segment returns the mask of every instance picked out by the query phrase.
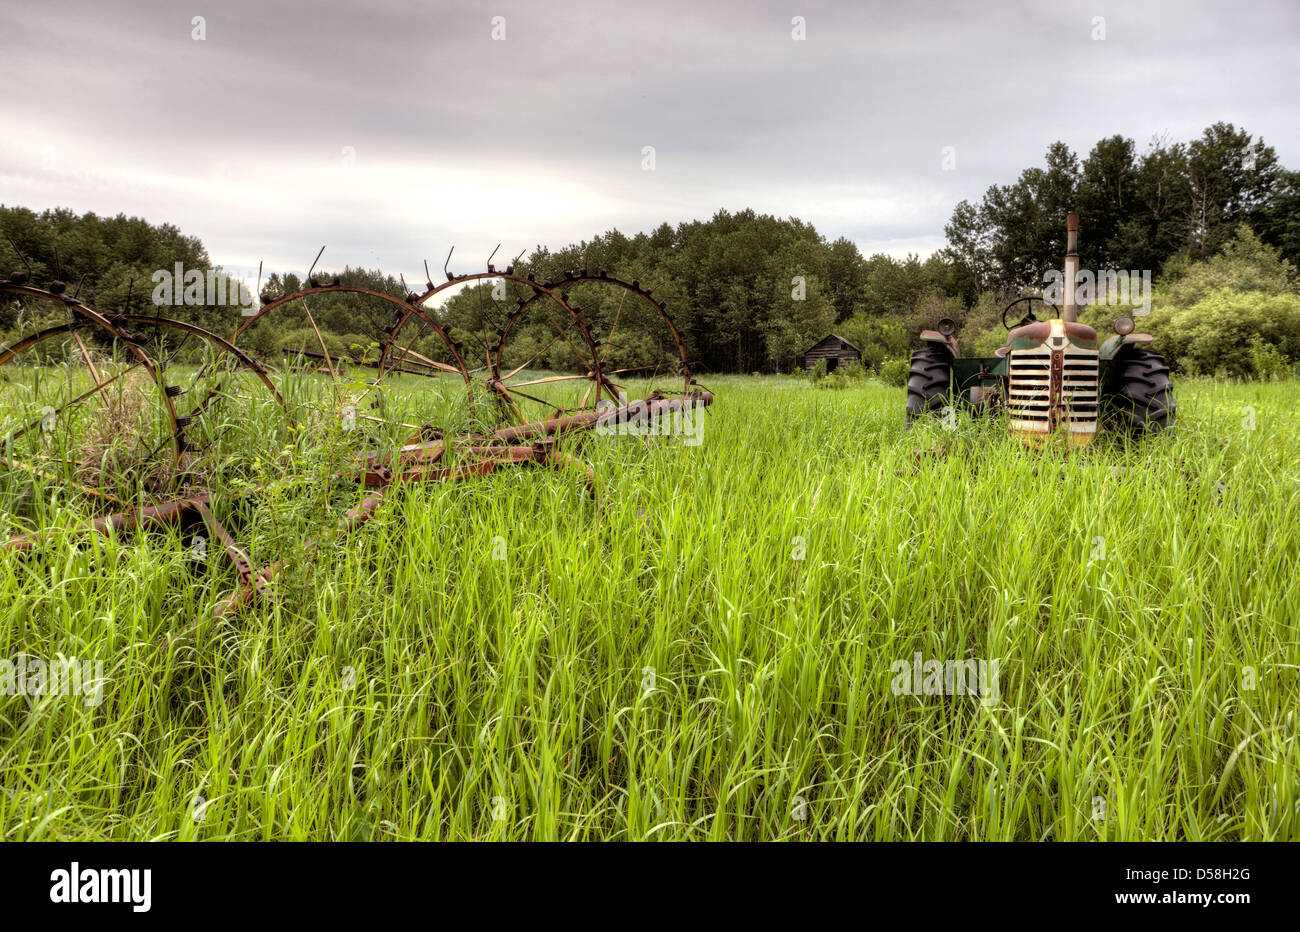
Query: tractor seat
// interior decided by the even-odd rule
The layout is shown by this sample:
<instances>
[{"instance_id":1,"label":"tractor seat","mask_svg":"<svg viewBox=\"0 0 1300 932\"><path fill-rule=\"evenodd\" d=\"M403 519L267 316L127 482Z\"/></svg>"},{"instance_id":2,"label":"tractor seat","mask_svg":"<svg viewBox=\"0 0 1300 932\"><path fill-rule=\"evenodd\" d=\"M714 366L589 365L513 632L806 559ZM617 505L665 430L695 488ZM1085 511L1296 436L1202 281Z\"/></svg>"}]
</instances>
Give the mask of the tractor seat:
<instances>
[{"instance_id":1,"label":"tractor seat","mask_svg":"<svg viewBox=\"0 0 1300 932\"><path fill-rule=\"evenodd\" d=\"M1009 351L1009 346L1003 346L998 348L995 352L995 356L999 358L1005 358Z\"/></svg>"}]
</instances>

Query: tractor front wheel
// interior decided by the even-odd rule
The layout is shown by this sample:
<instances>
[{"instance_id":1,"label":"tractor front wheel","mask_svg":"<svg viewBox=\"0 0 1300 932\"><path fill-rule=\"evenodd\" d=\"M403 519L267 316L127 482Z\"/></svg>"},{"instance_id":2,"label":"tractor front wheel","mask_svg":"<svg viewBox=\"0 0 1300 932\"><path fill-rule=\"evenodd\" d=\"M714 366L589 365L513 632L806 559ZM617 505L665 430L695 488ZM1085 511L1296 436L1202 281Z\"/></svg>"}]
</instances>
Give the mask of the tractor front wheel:
<instances>
[{"instance_id":1,"label":"tractor front wheel","mask_svg":"<svg viewBox=\"0 0 1300 932\"><path fill-rule=\"evenodd\" d=\"M910 428L914 421L925 414L942 410L948 402L951 386L952 354L943 344L927 343L919 349L912 356L907 386L908 394L906 405L906 426Z\"/></svg>"},{"instance_id":2,"label":"tractor front wheel","mask_svg":"<svg viewBox=\"0 0 1300 932\"><path fill-rule=\"evenodd\" d=\"M1160 353L1144 348L1126 348L1109 365L1102 391L1104 405L1106 409L1110 426L1138 435L1148 432L1157 433L1167 428L1174 418L1176 409L1169 368Z\"/></svg>"}]
</instances>

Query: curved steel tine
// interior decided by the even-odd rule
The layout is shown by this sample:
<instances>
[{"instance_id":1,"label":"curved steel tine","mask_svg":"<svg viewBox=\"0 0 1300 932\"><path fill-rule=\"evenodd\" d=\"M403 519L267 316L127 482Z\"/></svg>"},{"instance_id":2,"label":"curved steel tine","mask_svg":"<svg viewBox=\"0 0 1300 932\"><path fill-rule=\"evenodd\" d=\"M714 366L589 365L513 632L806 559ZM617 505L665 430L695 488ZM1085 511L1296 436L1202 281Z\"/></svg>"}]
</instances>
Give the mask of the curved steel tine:
<instances>
[{"instance_id":1,"label":"curved steel tine","mask_svg":"<svg viewBox=\"0 0 1300 932\"><path fill-rule=\"evenodd\" d=\"M322 246L311 266L306 277L309 281L311 277L315 267L324 251L325 245Z\"/></svg>"},{"instance_id":2,"label":"curved steel tine","mask_svg":"<svg viewBox=\"0 0 1300 932\"><path fill-rule=\"evenodd\" d=\"M29 280L34 283L34 273L30 263L11 236L6 233L6 238L15 252L26 267L28 272Z\"/></svg>"}]
</instances>

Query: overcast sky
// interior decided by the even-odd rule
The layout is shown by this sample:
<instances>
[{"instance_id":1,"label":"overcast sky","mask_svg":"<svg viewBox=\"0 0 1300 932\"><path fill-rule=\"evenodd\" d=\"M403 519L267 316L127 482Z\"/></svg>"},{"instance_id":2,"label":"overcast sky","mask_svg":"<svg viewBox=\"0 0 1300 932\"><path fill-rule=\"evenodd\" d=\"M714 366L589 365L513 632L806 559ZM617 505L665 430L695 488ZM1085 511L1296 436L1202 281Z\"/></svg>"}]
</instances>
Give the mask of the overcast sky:
<instances>
[{"instance_id":1,"label":"overcast sky","mask_svg":"<svg viewBox=\"0 0 1300 932\"><path fill-rule=\"evenodd\" d=\"M1144 147L1156 133L1187 141L1217 120L1231 121L1273 144L1285 166L1300 169L1300 121L1294 97L1300 82L1300 4L1295 0L966 2L611 2L516 0L398 3L381 0L274 4L260 0L115 3L5 0L0 16L0 204L142 216L202 238L213 260L240 275L264 259L269 269L306 269L321 244L329 245L321 268L367 265L421 280L423 258L438 267L454 243L460 272L480 267L498 241L502 258L541 243L557 248L615 227L628 234L745 207L811 221L828 240L846 235L865 253L926 254L943 245L943 227L955 204L1040 162L1048 143L1063 138L1082 158L1100 137L1120 132Z\"/></svg>"}]
</instances>

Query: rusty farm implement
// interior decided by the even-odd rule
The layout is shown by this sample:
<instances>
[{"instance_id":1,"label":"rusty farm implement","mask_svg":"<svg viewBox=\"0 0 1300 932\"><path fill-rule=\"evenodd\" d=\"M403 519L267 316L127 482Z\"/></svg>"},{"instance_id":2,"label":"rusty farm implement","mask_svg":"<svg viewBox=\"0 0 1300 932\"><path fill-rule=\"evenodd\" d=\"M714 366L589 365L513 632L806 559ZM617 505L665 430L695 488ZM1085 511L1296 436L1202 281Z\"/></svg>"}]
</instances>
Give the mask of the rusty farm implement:
<instances>
[{"instance_id":1,"label":"rusty farm implement","mask_svg":"<svg viewBox=\"0 0 1300 932\"><path fill-rule=\"evenodd\" d=\"M303 542L304 553L365 526L387 496L409 483L457 482L520 466L560 470L598 499L595 471L576 456L583 435L606 422L651 421L697 411L714 397L694 379L684 340L666 304L637 281L623 281L603 270L577 270L547 280L490 264L484 271L454 275L444 263L444 280L401 295L309 271L303 288L280 294L265 293L228 338L186 320L133 311L129 293L116 312L93 308L56 279L43 289L32 282L31 265L0 282L0 305L13 338L0 352L0 490L6 547L14 552L39 553L61 496L77 496L91 517L70 531L75 535L111 534L171 525L199 529L229 561L237 583L215 610L226 615L269 593L285 559L258 566L218 511L234 501L254 509L265 490L255 481L234 481L251 466L234 439L242 437L262 442L259 465L340 426L358 441L332 479L352 489L349 508L320 517L321 534ZM331 353L312 306L321 299L367 323L369 346L354 354ZM486 289L478 333L454 332L433 302L453 288ZM270 353L251 349L259 330L279 313L308 321L315 342ZM652 321L657 339L630 349L619 343L619 324ZM328 387L309 400L287 376L296 370ZM625 381L631 379L645 397L629 403Z\"/></svg>"}]
</instances>

